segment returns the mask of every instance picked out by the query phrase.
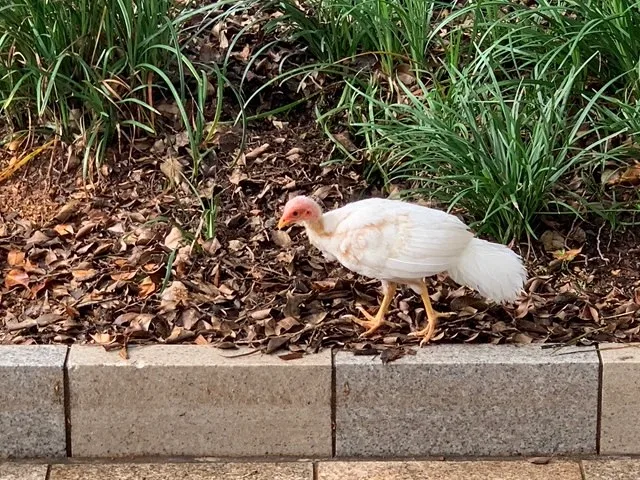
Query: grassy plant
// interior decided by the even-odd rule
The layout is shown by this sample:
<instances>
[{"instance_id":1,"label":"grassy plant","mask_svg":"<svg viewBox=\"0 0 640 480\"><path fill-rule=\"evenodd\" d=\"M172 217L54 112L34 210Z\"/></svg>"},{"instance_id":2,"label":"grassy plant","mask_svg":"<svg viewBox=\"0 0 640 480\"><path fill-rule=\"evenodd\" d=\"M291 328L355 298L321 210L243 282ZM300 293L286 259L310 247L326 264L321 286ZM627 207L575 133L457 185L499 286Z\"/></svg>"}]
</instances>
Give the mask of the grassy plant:
<instances>
[{"instance_id":1,"label":"grassy plant","mask_svg":"<svg viewBox=\"0 0 640 480\"><path fill-rule=\"evenodd\" d=\"M311 51L319 61L330 63L352 58L365 53L372 53L380 56L383 73L390 75L398 63L406 63L416 66L424 66L428 54L427 45L435 7L438 3L431 0L310 0L303 2L301 7L295 0L282 0L277 3L284 15L277 23L284 22L293 29L295 38L303 39L308 45Z\"/></svg>"},{"instance_id":2,"label":"grassy plant","mask_svg":"<svg viewBox=\"0 0 640 480\"><path fill-rule=\"evenodd\" d=\"M180 109L180 116L191 141L192 154L197 158L199 148L197 134L202 122L186 111L184 105L192 96L196 104L203 104L202 92L207 80L184 55L181 30L191 18L216 11L227 5L235 4L234 0L219 0L213 4L190 10L179 10L174 0L137 0L126 2L119 0L47 0L0 0L0 113L17 129L38 125L45 126L68 142L77 141L85 148L84 169L86 174L92 165L91 158L101 161L114 133L132 136L141 131L154 134L159 115L154 105L162 98L173 98ZM216 13L211 21L230 12ZM195 82L196 88L189 89Z\"/></svg>"},{"instance_id":3,"label":"grassy plant","mask_svg":"<svg viewBox=\"0 0 640 480\"><path fill-rule=\"evenodd\" d=\"M588 80L590 84L603 85L616 76L620 79L614 86L633 91L636 97L639 93L640 81L640 43L636 40L640 35L640 0L565 0L561 1L539 0L533 9L515 3L498 0L479 3L460 12L474 16L472 26L465 27L484 54L494 57L494 67L512 77L526 75L535 70L556 71L559 76L566 74L570 68L583 64L587 59L595 56L598 60L589 63L580 80ZM456 28L456 17L443 21L443 26Z\"/></svg>"},{"instance_id":4,"label":"grassy plant","mask_svg":"<svg viewBox=\"0 0 640 480\"><path fill-rule=\"evenodd\" d=\"M535 235L535 226L541 212L568 207L555 197L558 186L565 175L574 168L587 166L603 159L607 140L620 132L602 136L598 128L590 125L590 118L600 94L596 95L583 107L575 111L572 96L574 82L581 72L576 68L558 85L533 79L516 83L499 82L493 74L489 74L490 82L474 82L468 72L455 72L451 87L444 94L441 90L424 87L416 94L404 89L409 103L379 105L378 116L359 126L364 134L375 133L377 140L372 150L391 180L411 181L415 187L413 192L437 199L452 207L461 206L476 220L476 227L506 242L523 234Z\"/></svg>"},{"instance_id":5,"label":"grassy plant","mask_svg":"<svg viewBox=\"0 0 640 480\"><path fill-rule=\"evenodd\" d=\"M285 15L277 20L288 25L318 59L316 69L327 71L327 66L348 65L341 73L344 88L335 105L317 114L329 136L337 121L354 132L371 169L381 173L384 183L401 182L416 187L410 192L433 197L450 206L462 206L481 229L503 241L534 234L541 213L573 211L580 215L587 208L610 220L627 207L613 198L601 203L598 191L593 198L578 198L561 186L568 174L592 175L605 164L622 164L630 158L626 145L640 134L640 124L637 105L640 68L640 0L540 0L532 7L506 0L479 0L460 7L453 2L424 1L421 5L401 0L358 1L340 0L306 0L300 8L294 0L278 2ZM376 54L381 64L358 69L358 61L342 62L371 52ZM411 66L409 82L399 76L401 63Z\"/></svg>"}]
</instances>

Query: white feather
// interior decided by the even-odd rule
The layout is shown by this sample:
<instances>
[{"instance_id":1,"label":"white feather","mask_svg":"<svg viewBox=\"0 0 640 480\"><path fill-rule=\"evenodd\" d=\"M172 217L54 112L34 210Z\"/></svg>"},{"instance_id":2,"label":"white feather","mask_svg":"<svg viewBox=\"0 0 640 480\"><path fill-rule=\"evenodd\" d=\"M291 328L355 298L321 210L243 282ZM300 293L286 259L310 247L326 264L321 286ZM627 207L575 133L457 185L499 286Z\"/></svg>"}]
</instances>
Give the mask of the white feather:
<instances>
[{"instance_id":1,"label":"white feather","mask_svg":"<svg viewBox=\"0 0 640 480\"><path fill-rule=\"evenodd\" d=\"M310 225L306 225L307 233L312 244L318 248L329 258L335 258L347 268L362 275L384 281L414 285L425 277L447 271L454 281L477 290L483 295L497 301L510 301L516 298L526 279L526 272L519 256L505 246L476 239L465 224L456 217L441 211L405 202L385 199L369 199L351 203L341 208L325 213L322 217L322 232Z\"/></svg>"}]
</instances>

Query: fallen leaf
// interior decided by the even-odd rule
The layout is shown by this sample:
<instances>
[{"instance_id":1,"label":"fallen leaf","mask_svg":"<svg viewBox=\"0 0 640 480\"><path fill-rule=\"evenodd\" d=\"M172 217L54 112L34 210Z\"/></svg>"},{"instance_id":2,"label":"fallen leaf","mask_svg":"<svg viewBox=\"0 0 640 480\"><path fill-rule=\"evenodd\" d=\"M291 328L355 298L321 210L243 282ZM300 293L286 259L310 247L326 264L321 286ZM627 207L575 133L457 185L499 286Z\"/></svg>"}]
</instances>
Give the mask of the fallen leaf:
<instances>
[{"instance_id":1,"label":"fallen leaf","mask_svg":"<svg viewBox=\"0 0 640 480\"><path fill-rule=\"evenodd\" d=\"M276 334L279 335L288 331L294 327L301 325L295 318L291 317L285 317L285 318L277 322L276 327Z\"/></svg>"},{"instance_id":2,"label":"fallen leaf","mask_svg":"<svg viewBox=\"0 0 640 480\"><path fill-rule=\"evenodd\" d=\"M346 132L340 132L333 135L336 140L350 153L356 152L357 148L351 139L349 133L345 131Z\"/></svg>"},{"instance_id":3,"label":"fallen leaf","mask_svg":"<svg viewBox=\"0 0 640 480\"><path fill-rule=\"evenodd\" d=\"M181 183L182 179L182 175L183 167L177 159L173 157L168 157L160 164L160 169L170 182L170 186L172 187Z\"/></svg>"},{"instance_id":4,"label":"fallen leaf","mask_svg":"<svg viewBox=\"0 0 640 480\"><path fill-rule=\"evenodd\" d=\"M271 308L255 311L250 314L250 317L255 320L262 320L270 316L271 312Z\"/></svg>"},{"instance_id":5,"label":"fallen leaf","mask_svg":"<svg viewBox=\"0 0 640 480\"><path fill-rule=\"evenodd\" d=\"M529 462L533 464L540 465L547 465L550 461L550 457L533 457L528 459Z\"/></svg>"},{"instance_id":6,"label":"fallen leaf","mask_svg":"<svg viewBox=\"0 0 640 480\"><path fill-rule=\"evenodd\" d=\"M38 246L50 241L50 238L42 232L38 230L38 231L34 232L32 236L27 240L26 244L29 245L33 245Z\"/></svg>"},{"instance_id":7,"label":"fallen leaf","mask_svg":"<svg viewBox=\"0 0 640 480\"><path fill-rule=\"evenodd\" d=\"M278 246L282 248L288 248L292 244L292 240L287 232L282 230L273 230L271 234L272 241Z\"/></svg>"},{"instance_id":8,"label":"fallen leaf","mask_svg":"<svg viewBox=\"0 0 640 480\"><path fill-rule=\"evenodd\" d=\"M23 266L25 262L25 253L18 250L10 250L7 256L7 262L9 266Z\"/></svg>"},{"instance_id":9,"label":"fallen leaf","mask_svg":"<svg viewBox=\"0 0 640 480\"><path fill-rule=\"evenodd\" d=\"M174 326L170 335L166 340L167 343L176 343L194 337L195 333L191 331L187 330L182 327L178 326Z\"/></svg>"},{"instance_id":10,"label":"fallen leaf","mask_svg":"<svg viewBox=\"0 0 640 480\"><path fill-rule=\"evenodd\" d=\"M131 272L122 272L111 274L110 277L115 281L128 281L134 278L137 272L133 271L129 271Z\"/></svg>"},{"instance_id":11,"label":"fallen leaf","mask_svg":"<svg viewBox=\"0 0 640 480\"><path fill-rule=\"evenodd\" d=\"M79 202L78 200L73 200L68 203L59 209L53 218L52 222L60 223L64 222L70 218L78 212L78 208Z\"/></svg>"},{"instance_id":12,"label":"fallen leaf","mask_svg":"<svg viewBox=\"0 0 640 480\"><path fill-rule=\"evenodd\" d=\"M53 227L53 229L61 236L67 236L74 235L74 230L72 225L66 224L59 224Z\"/></svg>"},{"instance_id":13,"label":"fallen leaf","mask_svg":"<svg viewBox=\"0 0 640 480\"><path fill-rule=\"evenodd\" d=\"M278 337L270 337L265 351L266 355L272 353L280 348L286 344L289 340L289 338L285 336Z\"/></svg>"},{"instance_id":14,"label":"fallen leaf","mask_svg":"<svg viewBox=\"0 0 640 480\"><path fill-rule=\"evenodd\" d=\"M189 293L185 285L179 281L174 281L162 292L160 306L163 311L170 311L175 310L179 304L186 305L189 297Z\"/></svg>"},{"instance_id":15,"label":"fallen leaf","mask_svg":"<svg viewBox=\"0 0 640 480\"><path fill-rule=\"evenodd\" d=\"M619 183L623 184L636 185L640 184L640 165L632 165L627 168L621 175L618 180L618 184Z\"/></svg>"},{"instance_id":16,"label":"fallen leaf","mask_svg":"<svg viewBox=\"0 0 640 480\"><path fill-rule=\"evenodd\" d=\"M5 328L9 331L14 331L29 328L36 327L42 327L50 325L64 319L64 317L60 315L53 313L50 313L39 316L36 320L30 319L16 323L8 323Z\"/></svg>"},{"instance_id":17,"label":"fallen leaf","mask_svg":"<svg viewBox=\"0 0 640 480\"><path fill-rule=\"evenodd\" d=\"M245 154L245 158L248 159L254 159L258 157L264 153L270 148L270 144L266 143L256 148Z\"/></svg>"},{"instance_id":18,"label":"fallen leaf","mask_svg":"<svg viewBox=\"0 0 640 480\"><path fill-rule=\"evenodd\" d=\"M236 252L240 250L244 247L244 243L242 241L238 240L230 240L228 244L230 250L234 252Z\"/></svg>"},{"instance_id":19,"label":"fallen leaf","mask_svg":"<svg viewBox=\"0 0 640 480\"><path fill-rule=\"evenodd\" d=\"M581 253L582 247L577 249L561 250L553 252L553 257L558 260L566 262L570 262L577 258L575 257Z\"/></svg>"},{"instance_id":20,"label":"fallen leaf","mask_svg":"<svg viewBox=\"0 0 640 480\"><path fill-rule=\"evenodd\" d=\"M170 232L167 236L164 241L164 245L168 248L172 250L177 249L180 245L183 240L183 236L182 232L179 228L174 226Z\"/></svg>"},{"instance_id":21,"label":"fallen leaf","mask_svg":"<svg viewBox=\"0 0 640 480\"><path fill-rule=\"evenodd\" d=\"M145 277L139 284L139 289L138 296L142 298L146 298L152 294L156 291L156 285L150 277Z\"/></svg>"},{"instance_id":22,"label":"fallen leaf","mask_svg":"<svg viewBox=\"0 0 640 480\"><path fill-rule=\"evenodd\" d=\"M235 184L233 185L238 185L243 181L248 179L248 176L240 170L239 169L235 169L229 178L230 183Z\"/></svg>"},{"instance_id":23,"label":"fallen leaf","mask_svg":"<svg viewBox=\"0 0 640 480\"><path fill-rule=\"evenodd\" d=\"M112 334L104 333L99 333L95 334L91 334L90 336L97 344L102 345L109 345L114 343L116 339L116 337L111 335Z\"/></svg>"},{"instance_id":24,"label":"fallen leaf","mask_svg":"<svg viewBox=\"0 0 640 480\"><path fill-rule=\"evenodd\" d=\"M277 356L282 360L288 361L298 359L304 358L304 354L301 352L293 352Z\"/></svg>"},{"instance_id":25,"label":"fallen leaf","mask_svg":"<svg viewBox=\"0 0 640 480\"><path fill-rule=\"evenodd\" d=\"M326 280L321 280L312 282L312 286L314 290L322 291L326 291L331 290L336 287L337 281L338 280L332 279L324 279Z\"/></svg>"},{"instance_id":26,"label":"fallen leaf","mask_svg":"<svg viewBox=\"0 0 640 480\"><path fill-rule=\"evenodd\" d=\"M9 289L19 285L23 286L28 289L29 281L30 280L28 275L25 271L17 269L11 269L7 274L5 278L5 287Z\"/></svg>"},{"instance_id":27,"label":"fallen leaf","mask_svg":"<svg viewBox=\"0 0 640 480\"><path fill-rule=\"evenodd\" d=\"M74 279L81 282L90 280L96 277L98 273L95 269L77 269L71 271L72 275Z\"/></svg>"},{"instance_id":28,"label":"fallen leaf","mask_svg":"<svg viewBox=\"0 0 640 480\"><path fill-rule=\"evenodd\" d=\"M383 364L387 364L403 357L404 355L404 350L397 348L387 348L381 353L380 357Z\"/></svg>"},{"instance_id":29,"label":"fallen leaf","mask_svg":"<svg viewBox=\"0 0 640 480\"><path fill-rule=\"evenodd\" d=\"M547 230L541 235L540 239L543 245L545 250L548 252L564 249L565 244L565 240L563 236L557 231Z\"/></svg>"}]
</instances>

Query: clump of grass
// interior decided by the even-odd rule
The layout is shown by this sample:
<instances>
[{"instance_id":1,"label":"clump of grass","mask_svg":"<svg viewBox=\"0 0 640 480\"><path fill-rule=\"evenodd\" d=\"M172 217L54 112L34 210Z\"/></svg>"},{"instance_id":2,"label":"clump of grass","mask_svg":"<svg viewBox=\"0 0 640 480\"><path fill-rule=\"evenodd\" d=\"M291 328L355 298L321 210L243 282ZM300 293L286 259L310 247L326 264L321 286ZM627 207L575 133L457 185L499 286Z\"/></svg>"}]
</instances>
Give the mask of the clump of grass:
<instances>
[{"instance_id":1,"label":"clump of grass","mask_svg":"<svg viewBox=\"0 0 640 480\"><path fill-rule=\"evenodd\" d=\"M393 73L395 64L404 63L423 67L429 53L427 47L435 8L439 3L432 0L308 0L302 3L292 0L281 0L276 3L284 15L278 22L287 24L292 29L294 37L305 41L316 58L322 62L331 63L353 58L357 55L368 53L376 54L380 59L383 72L388 75Z\"/></svg>"},{"instance_id":2,"label":"clump of grass","mask_svg":"<svg viewBox=\"0 0 640 480\"><path fill-rule=\"evenodd\" d=\"M636 41L640 33L640 3L636 0L570 0L558 1L540 0L533 9L501 0L494 2L480 2L475 6L462 10L474 17L473 27L465 29L473 31L478 48L486 55L494 56L495 68L509 75L527 75L534 70L556 70L559 77L563 76L569 68L581 65L589 58L595 57L597 61L589 62L581 79L592 85L602 85L614 78L618 79L612 86L633 92L636 97L640 86L640 43ZM444 22L447 27L456 28L455 17Z\"/></svg>"},{"instance_id":3,"label":"clump of grass","mask_svg":"<svg viewBox=\"0 0 640 480\"><path fill-rule=\"evenodd\" d=\"M421 85L421 90L412 92L405 88L407 103L379 105L378 116L358 125L363 134L375 133L376 142L369 148L392 183L399 180L413 184L412 193L434 198L451 207L461 207L476 220L475 227L505 242L526 235L534 235L539 215L546 211L570 208L557 197L557 187L568 172L578 167L583 168L607 158L606 142L620 132L602 135L599 128L589 122L599 95L595 95L585 106L575 109L572 95L574 83L580 74L579 68L574 70L558 84L533 79L514 83L499 82L490 70L487 81L474 81L467 71L454 72L452 84L446 92Z\"/></svg>"},{"instance_id":4,"label":"clump of grass","mask_svg":"<svg viewBox=\"0 0 640 480\"><path fill-rule=\"evenodd\" d=\"M172 97L177 103L182 121L191 141L192 154L197 156L198 146L194 129L202 120L192 119L183 105L191 95L197 106L203 103L202 93L207 80L184 55L181 33L188 20L204 13L217 12L211 22L226 13L218 11L226 5L236 3L231 0L219 0L213 4L189 10L181 10L174 0L134 0L125 2L118 0L0 0L0 114L16 129L41 126L68 142L78 141L84 148L84 172L88 173L93 158L100 162L116 132L122 136L134 136L138 132L155 133L159 114L154 105L162 98ZM195 83L196 88L192 95L189 87Z\"/></svg>"}]
</instances>

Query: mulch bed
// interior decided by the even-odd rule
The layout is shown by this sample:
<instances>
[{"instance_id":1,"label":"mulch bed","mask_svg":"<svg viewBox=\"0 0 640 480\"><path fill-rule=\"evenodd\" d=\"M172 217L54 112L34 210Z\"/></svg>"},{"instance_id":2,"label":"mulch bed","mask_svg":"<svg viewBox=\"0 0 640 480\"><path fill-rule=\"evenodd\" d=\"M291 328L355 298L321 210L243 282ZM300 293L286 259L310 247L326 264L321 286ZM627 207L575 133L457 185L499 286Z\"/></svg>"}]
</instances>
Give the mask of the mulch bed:
<instances>
[{"instance_id":1,"label":"mulch bed","mask_svg":"<svg viewBox=\"0 0 640 480\"><path fill-rule=\"evenodd\" d=\"M4 282L0 297L0 341L5 344L64 343L96 343L111 348L140 343L207 343L224 349L246 344L263 350L299 352L338 346L366 353L418 344L406 335L425 320L421 300L407 290L398 295L387 318L395 324L369 339L359 339L360 328L344 316L357 314L357 303L376 311L379 282L357 276L335 264L326 263L319 252L309 246L300 227L279 232L275 227L282 206L291 195L312 194L330 209L359 198L382 194L365 183L358 166L322 165L330 156L331 147L310 119L297 122L265 122L249 133L247 146L239 160L231 153L218 155L199 191L203 199L218 195L219 207L215 239L203 240L200 203L184 184L173 185L159 167L174 157L159 145L139 144L137 158L106 165L101 179L85 186L78 171L71 175L60 170L65 163L59 158L52 167L47 158L35 163L0 187L0 265ZM640 282L638 248L634 231L610 237L605 229L583 224L568 231L560 225L544 234L541 242L520 246L530 273L527 291L515 305L494 306L444 277L432 279L431 288L436 308L457 314L442 321L435 342L528 343L534 342L587 343L595 341L631 341L639 339Z\"/></svg>"},{"instance_id":2,"label":"mulch bed","mask_svg":"<svg viewBox=\"0 0 640 480\"><path fill-rule=\"evenodd\" d=\"M309 246L300 227L278 232L275 226L285 201L295 194L315 195L328 210L363 197L385 195L363 179L364 164L329 163L333 148L314 121L310 104L280 119L251 122L244 146L236 130L222 131L217 137L217 146L203 165L204 177L197 182L198 199L176 173L188 165L185 137L178 132L136 143L131 151L113 151L92 182L83 181L76 157L60 147L43 154L0 186L0 342L6 344L91 343L119 349L131 344L193 343L231 349L246 344L266 352L286 352L285 359L328 347L346 348L365 354L383 352L388 360L419 343L406 335L426 320L420 299L407 289L397 295L387 319L395 324L366 340L358 337L362 330L347 317L358 314L356 304L376 311L380 284L325 262L319 252ZM548 222L540 241L514 246L526 258L530 277L525 294L513 305L493 305L442 276L430 280L435 308L456 313L441 322L434 342L587 344L605 341L635 341L640 339L640 266L637 228L613 235L598 223ZM246 78L248 89L273 77L283 58L296 58L282 47L274 47ZM288 83L262 95L254 114L290 101L300 85ZM197 41L193 55L219 57L220 29ZM215 238L205 239L201 202L208 203L218 198ZM242 77L249 54L241 44L235 76ZM0 156L0 167L6 166L17 153L5 147ZM243 24L243 19L229 20L229 36ZM265 42L257 30L253 42Z\"/></svg>"}]
</instances>

